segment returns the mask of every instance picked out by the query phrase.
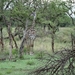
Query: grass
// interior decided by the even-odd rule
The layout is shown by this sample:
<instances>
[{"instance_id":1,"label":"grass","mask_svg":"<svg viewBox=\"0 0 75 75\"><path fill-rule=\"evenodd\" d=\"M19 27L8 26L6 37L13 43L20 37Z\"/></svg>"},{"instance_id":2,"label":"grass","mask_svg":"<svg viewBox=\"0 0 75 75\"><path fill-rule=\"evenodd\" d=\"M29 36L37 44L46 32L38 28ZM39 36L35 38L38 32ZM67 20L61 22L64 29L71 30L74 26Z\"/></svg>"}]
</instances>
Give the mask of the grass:
<instances>
[{"instance_id":1,"label":"grass","mask_svg":"<svg viewBox=\"0 0 75 75\"><path fill-rule=\"evenodd\" d=\"M34 43L34 49L35 55L30 56L32 55L26 55L24 56L24 60L19 60L19 58L16 62L12 62L8 60L7 60L3 62L0 62L0 75L27 75L27 73L33 70L34 70L39 67L44 65L46 61L47 60L40 60L35 58L42 58L44 55L43 53L43 56L42 56L40 52L46 51L44 52L52 53L51 48L51 36L49 33L46 37L43 32L40 33L37 34L44 36L42 37L40 37L36 38L35 42ZM73 33L74 31L73 27L71 28L72 27L67 27L65 28L60 28L58 32L56 32L55 39L55 51L62 50L64 48L71 48L71 36L70 36L72 31ZM9 44L8 40L4 40L5 48L6 52L9 51L10 48L8 47L10 47ZM4 34L4 38L5 37L9 34L6 33L6 29L3 30ZM17 40L18 46L20 46L21 40Z\"/></svg>"},{"instance_id":2,"label":"grass","mask_svg":"<svg viewBox=\"0 0 75 75\"><path fill-rule=\"evenodd\" d=\"M55 37L55 51L60 50L61 48L71 48L71 36L70 36L70 33L66 33L69 34L67 35L66 34L64 35L64 33L60 31L60 32L57 32ZM40 51L40 50L43 50L43 51L49 51L51 53L51 39L50 36L42 37L42 38L38 38L35 40L34 50L39 50ZM65 36L63 37L63 35ZM60 33L61 32L61 33ZM63 34L63 35L62 35Z\"/></svg>"},{"instance_id":3,"label":"grass","mask_svg":"<svg viewBox=\"0 0 75 75\"><path fill-rule=\"evenodd\" d=\"M58 29L60 30L56 32L55 39L55 50L57 51L59 49L64 48L71 47L71 36L70 36L73 31L74 33L74 27L64 27L66 28L63 27ZM46 35L48 36L44 35L43 30L41 31L42 30L37 30L40 31L36 34L43 36L44 37L40 37L36 38L35 42L34 43L34 50L45 50L51 52L51 35L50 34ZM5 49L8 50L9 50L10 46L9 45L8 39L7 41L6 39L4 45L5 43ZM5 37L8 35L6 31L6 29L3 30L4 34L4 38ZM18 48L20 46L21 40L17 40ZM18 39L16 36L15 39ZM67 43L64 43L65 42Z\"/></svg>"},{"instance_id":4,"label":"grass","mask_svg":"<svg viewBox=\"0 0 75 75\"><path fill-rule=\"evenodd\" d=\"M32 71L33 70L34 70L39 67L45 64L45 61L43 59L41 63L41 60L37 59L35 59L35 55L31 56L29 55L25 55L25 59L23 60L19 60L19 58L16 62L12 62L7 60L3 62L0 62L0 73L3 75L27 75L27 73ZM26 59L26 57L27 57L27 58Z\"/></svg>"}]
</instances>

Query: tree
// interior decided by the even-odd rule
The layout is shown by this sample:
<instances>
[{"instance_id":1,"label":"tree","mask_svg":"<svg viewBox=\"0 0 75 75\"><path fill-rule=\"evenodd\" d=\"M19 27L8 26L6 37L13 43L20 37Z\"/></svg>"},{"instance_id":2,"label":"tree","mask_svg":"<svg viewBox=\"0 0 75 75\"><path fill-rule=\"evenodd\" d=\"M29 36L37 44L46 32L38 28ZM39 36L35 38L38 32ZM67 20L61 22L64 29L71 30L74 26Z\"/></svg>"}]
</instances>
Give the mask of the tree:
<instances>
[{"instance_id":1,"label":"tree","mask_svg":"<svg viewBox=\"0 0 75 75\"><path fill-rule=\"evenodd\" d=\"M73 18L71 16L67 16L69 15L69 10L71 10L71 7L70 9L66 2L57 0L53 1L53 0L49 2L45 1L45 4L43 4L43 8L40 10L43 10L43 15L40 11L40 14L37 14L41 16L39 17L38 15L38 19L42 21L42 22L45 26L45 23L47 25L49 30L51 34L52 42L51 41L52 47L52 52L54 52L54 38L55 34L57 31L59 27L60 25L61 27L61 23L64 24L65 24L64 26L66 26L67 23L67 26L69 24L70 25L71 24L72 25ZM71 20L72 18L72 22ZM41 18L42 19L40 19L40 18ZM68 22L68 20L69 20L69 21Z\"/></svg>"},{"instance_id":2,"label":"tree","mask_svg":"<svg viewBox=\"0 0 75 75\"><path fill-rule=\"evenodd\" d=\"M61 50L55 53L53 54L55 55L49 55L49 57L48 61L44 66L40 67L34 71L29 74L31 75L61 75L59 74L64 75L74 75L75 73L75 66L73 65L75 61L74 59L75 55L75 50L63 49L65 50Z\"/></svg>"},{"instance_id":3,"label":"tree","mask_svg":"<svg viewBox=\"0 0 75 75\"><path fill-rule=\"evenodd\" d=\"M2 0L0 2L1 3L0 6L0 33L1 37L0 35L0 40L2 44L0 45L2 45L2 49L1 50L5 49L4 48L3 35L3 25L2 20L3 22L2 18L3 12L3 8L4 6L3 5L4 1Z\"/></svg>"},{"instance_id":4,"label":"tree","mask_svg":"<svg viewBox=\"0 0 75 75\"><path fill-rule=\"evenodd\" d=\"M36 9L34 7L27 6L27 5L25 6L21 4L21 7L27 10L22 10L21 13L17 11L19 11L19 9L16 11L16 16L20 19L20 18L22 18L22 20L24 19L25 20L26 20L25 23L22 21L24 27L24 31L23 31L24 33L23 33L23 38L22 38L22 41L19 49L19 55L21 59L23 55L23 49L24 49L24 45L26 45L27 44L28 47L30 47L26 49L29 49L29 51L32 51L33 52L33 50L30 48L31 46L30 45L31 45L31 41L33 41L34 44L34 40L35 38L34 39L31 39L30 35L33 35L33 34L29 34L30 32L29 31L33 29L34 30L34 27L35 27L35 19L36 19ZM30 42L29 43L27 43L28 41L27 39L29 38ZM29 20L31 24L32 25L28 26L29 25ZM19 16L17 16L17 13ZM31 10L33 8L33 10ZM32 11L30 12L30 11ZM25 13L23 14L23 13ZM32 47L33 48L33 46ZM22 12L23 11L23 12ZM20 20L21 21L21 20ZM31 22L32 22L32 23ZM26 24L25 23L26 23ZM25 25L24 24L25 24ZM30 53L30 52L29 53Z\"/></svg>"},{"instance_id":5,"label":"tree","mask_svg":"<svg viewBox=\"0 0 75 75\"><path fill-rule=\"evenodd\" d=\"M11 0L1 0L1 18L2 20L1 21L7 28L8 33L9 37L9 42L10 48L9 55L10 61L12 57L12 50L13 46L12 41L14 41L15 43L17 45L15 41L11 31L11 26L10 13L10 6L13 2L15 0L9 1ZM2 24L1 27L3 28ZM11 7L12 9L12 6ZM3 39L3 38L2 37L2 39ZM16 47L17 47L18 46L16 46Z\"/></svg>"}]
</instances>

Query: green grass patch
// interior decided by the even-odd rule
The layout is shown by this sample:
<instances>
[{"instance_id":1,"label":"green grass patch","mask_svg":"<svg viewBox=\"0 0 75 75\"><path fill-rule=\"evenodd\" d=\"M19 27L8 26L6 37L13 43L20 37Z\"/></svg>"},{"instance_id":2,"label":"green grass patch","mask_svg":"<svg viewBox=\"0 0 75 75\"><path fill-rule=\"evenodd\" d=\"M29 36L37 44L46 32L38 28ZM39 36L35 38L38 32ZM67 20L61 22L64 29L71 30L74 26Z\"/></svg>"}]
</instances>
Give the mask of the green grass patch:
<instances>
[{"instance_id":1,"label":"green grass patch","mask_svg":"<svg viewBox=\"0 0 75 75\"><path fill-rule=\"evenodd\" d=\"M22 60L18 59L16 62L8 61L7 60L4 62L0 62L0 73L4 75L27 75L27 73L32 71L33 70L34 70L39 67L44 65L45 64L45 60L42 60L42 61L38 59L35 59L35 55L31 56L32 55L26 55L23 57L26 57Z\"/></svg>"}]
</instances>

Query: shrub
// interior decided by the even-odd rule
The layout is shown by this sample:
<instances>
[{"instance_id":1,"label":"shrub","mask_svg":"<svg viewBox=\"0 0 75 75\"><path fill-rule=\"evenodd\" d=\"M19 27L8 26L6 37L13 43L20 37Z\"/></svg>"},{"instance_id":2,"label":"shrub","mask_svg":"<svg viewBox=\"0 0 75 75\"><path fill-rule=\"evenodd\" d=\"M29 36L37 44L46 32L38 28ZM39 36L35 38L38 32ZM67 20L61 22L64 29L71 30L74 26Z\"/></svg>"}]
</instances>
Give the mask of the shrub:
<instances>
[{"instance_id":1,"label":"shrub","mask_svg":"<svg viewBox=\"0 0 75 75\"><path fill-rule=\"evenodd\" d=\"M3 75L1 72L0 75Z\"/></svg>"},{"instance_id":2,"label":"shrub","mask_svg":"<svg viewBox=\"0 0 75 75\"><path fill-rule=\"evenodd\" d=\"M8 74L12 73L12 70L7 70L6 74L7 73Z\"/></svg>"},{"instance_id":3,"label":"shrub","mask_svg":"<svg viewBox=\"0 0 75 75\"><path fill-rule=\"evenodd\" d=\"M16 49L12 49L12 53L13 55L18 54L18 50Z\"/></svg>"},{"instance_id":4,"label":"shrub","mask_svg":"<svg viewBox=\"0 0 75 75\"><path fill-rule=\"evenodd\" d=\"M25 46L24 49L25 55L27 52L27 48Z\"/></svg>"},{"instance_id":5,"label":"shrub","mask_svg":"<svg viewBox=\"0 0 75 75\"><path fill-rule=\"evenodd\" d=\"M20 58L21 59L23 60L24 58L23 54Z\"/></svg>"},{"instance_id":6,"label":"shrub","mask_svg":"<svg viewBox=\"0 0 75 75\"><path fill-rule=\"evenodd\" d=\"M34 65L35 63L33 61L29 60L27 63L27 65Z\"/></svg>"},{"instance_id":7,"label":"shrub","mask_svg":"<svg viewBox=\"0 0 75 75\"><path fill-rule=\"evenodd\" d=\"M39 51L38 53L37 51L35 58L40 59L42 59L44 56L44 52L43 51Z\"/></svg>"}]
</instances>

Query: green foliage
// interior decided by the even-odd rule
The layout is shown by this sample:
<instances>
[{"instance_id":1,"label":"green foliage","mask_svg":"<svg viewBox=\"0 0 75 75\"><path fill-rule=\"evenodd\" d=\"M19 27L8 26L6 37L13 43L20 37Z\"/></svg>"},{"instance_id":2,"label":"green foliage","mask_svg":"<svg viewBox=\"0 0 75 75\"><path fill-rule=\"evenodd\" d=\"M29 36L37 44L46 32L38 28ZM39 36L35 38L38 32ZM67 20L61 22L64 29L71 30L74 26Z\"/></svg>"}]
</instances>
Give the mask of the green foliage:
<instances>
[{"instance_id":1,"label":"green foliage","mask_svg":"<svg viewBox=\"0 0 75 75\"><path fill-rule=\"evenodd\" d=\"M28 50L25 46L24 49L24 53L26 54Z\"/></svg>"},{"instance_id":2,"label":"green foliage","mask_svg":"<svg viewBox=\"0 0 75 75\"><path fill-rule=\"evenodd\" d=\"M69 26L69 25L72 25L72 21L71 18L66 14L69 11L69 8L67 8L67 6L66 6L66 2L62 2L63 1L55 0L50 2L50 3L46 4L46 7L45 7L46 9L42 8L38 14L37 19L38 19L38 22L44 23L47 25L50 23L52 24L52 26L55 25L57 28L58 26L63 26L64 27L64 26ZM53 24L51 23L52 22L56 24ZM41 12L43 12L42 14ZM50 22L50 21L52 21ZM44 9L44 10L43 9ZM43 11L42 11L43 10Z\"/></svg>"},{"instance_id":3,"label":"green foliage","mask_svg":"<svg viewBox=\"0 0 75 75\"><path fill-rule=\"evenodd\" d=\"M12 54L14 55L18 54L18 50L14 48L13 50L12 48Z\"/></svg>"},{"instance_id":4,"label":"green foliage","mask_svg":"<svg viewBox=\"0 0 75 75\"><path fill-rule=\"evenodd\" d=\"M0 75L3 75L1 72Z\"/></svg>"},{"instance_id":5,"label":"green foliage","mask_svg":"<svg viewBox=\"0 0 75 75\"><path fill-rule=\"evenodd\" d=\"M36 59L35 60L35 55L25 55L24 57L27 59L23 60L18 59L16 62L10 61L9 60L4 62L0 62L0 73L2 73L2 75L16 75L14 74L19 75L28 75L28 72L30 72L38 67L39 67L44 64L44 61L43 61Z\"/></svg>"},{"instance_id":6,"label":"green foliage","mask_svg":"<svg viewBox=\"0 0 75 75\"><path fill-rule=\"evenodd\" d=\"M11 15L15 17L20 17L18 18L26 19L29 15L30 11L29 13L28 7L23 4L22 2L18 1L19 2L15 3L15 5L11 13L13 13Z\"/></svg>"},{"instance_id":7,"label":"green foliage","mask_svg":"<svg viewBox=\"0 0 75 75\"><path fill-rule=\"evenodd\" d=\"M34 61L30 60L29 61L28 60L26 64L29 65L35 65Z\"/></svg>"},{"instance_id":8,"label":"green foliage","mask_svg":"<svg viewBox=\"0 0 75 75\"><path fill-rule=\"evenodd\" d=\"M17 49L13 48L15 49L12 49L12 53L15 58L18 58L18 53L19 53Z\"/></svg>"},{"instance_id":9,"label":"green foliage","mask_svg":"<svg viewBox=\"0 0 75 75\"><path fill-rule=\"evenodd\" d=\"M44 56L44 52L43 51L40 51L35 53L36 54L35 58L38 59L42 59Z\"/></svg>"},{"instance_id":10,"label":"green foliage","mask_svg":"<svg viewBox=\"0 0 75 75\"><path fill-rule=\"evenodd\" d=\"M23 55L19 58L22 60L24 60L24 56Z\"/></svg>"},{"instance_id":11,"label":"green foliage","mask_svg":"<svg viewBox=\"0 0 75 75\"><path fill-rule=\"evenodd\" d=\"M61 16L63 17L59 17L59 19L58 19L60 23L59 22L60 26L61 27L71 26L72 24L72 22L69 16L65 15Z\"/></svg>"},{"instance_id":12,"label":"green foliage","mask_svg":"<svg viewBox=\"0 0 75 75\"><path fill-rule=\"evenodd\" d=\"M11 68L10 70L7 70L6 74L11 74L12 72Z\"/></svg>"}]
</instances>

